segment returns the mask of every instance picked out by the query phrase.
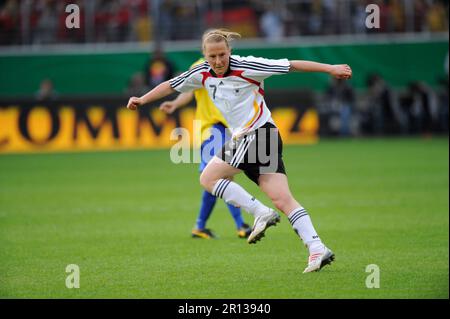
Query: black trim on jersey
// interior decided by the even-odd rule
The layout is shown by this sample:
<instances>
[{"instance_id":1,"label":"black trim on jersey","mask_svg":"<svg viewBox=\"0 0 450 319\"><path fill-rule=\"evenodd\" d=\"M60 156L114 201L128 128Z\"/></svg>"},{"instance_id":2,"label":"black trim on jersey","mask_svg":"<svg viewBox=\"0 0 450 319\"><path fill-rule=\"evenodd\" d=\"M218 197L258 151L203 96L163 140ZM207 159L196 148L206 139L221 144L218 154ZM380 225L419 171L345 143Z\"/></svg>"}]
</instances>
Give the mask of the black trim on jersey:
<instances>
[{"instance_id":1,"label":"black trim on jersey","mask_svg":"<svg viewBox=\"0 0 450 319\"><path fill-rule=\"evenodd\" d=\"M235 61L231 61L231 63L238 65L243 65L248 66L265 69L286 69L290 68L288 66L278 65L263 65L258 63L243 61L245 62Z\"/></svg>"},{"instance_id":2,"label":"black trim on jersey","mask_svg":"<svg viewBox=\"0 0 450 319\"><path fill-rule=\"evenodd\" d=\"M273 70L279 70L287 73L289 70L290 66L278 65L270 65L258 62L250 61L240 61L230 57L230 59L231 63L235 64L235 66L239 67L240 65L244 67L245 66L250 68L252 67L256 69L260 69L264 71L268 69Z\"/></svg>"},{"instance_id":3,"label":"black trim on jersey","mask_svg":"<svg viewBox=\"0 0 450 319\"><path fill-rule=\"evenodd\" d=\"M289 69L283 69L285 70L277 69L260 68L252 67L248 66L231 64L232 67L240 69L244 69L251 70L269 72L267 71L274 73L282 73L282 74L290 72L289 71Z\"/></svg>"},{"instance_id":4,"label":"black trim on jersey","mask_svg":"<svg viewBox=\"0 0 450 319\"><path fill-rule=\"evenodd\" d=\"M175 88L185 81L188 77L194 73L203 69L208 69L209 67L206 61L196 66L190 70L185 72L179 76L170 80L169 82L173 89L174 88Z\"/></svg>"},{"instance_id":5,"label":"black trim on jersey","mask_svg":"<svg viewBox=\"0 0 450 319\"><path fill-rule=\"evenodd\" d=\"M282 65L272 64L268 64L260 62L255 61L243 60L242 61L234 58L230 57L230 60L234 61L232 62L242 63L246 63L260 66L265 67L286 67Z\"/></svg>"},{"instance_id":6,"label":"black trim on jersey","mask_svg":"<svg viewBox=\"0 0 450 319\"><path fill-rule=\"evenodd\" d=\"M201 64L175 78L169 81L173 89L174 88L178 86L182 83L190 76L194 73L204 69L206 69L208 68L205 62Z\"/></svg>"}]
</instances>

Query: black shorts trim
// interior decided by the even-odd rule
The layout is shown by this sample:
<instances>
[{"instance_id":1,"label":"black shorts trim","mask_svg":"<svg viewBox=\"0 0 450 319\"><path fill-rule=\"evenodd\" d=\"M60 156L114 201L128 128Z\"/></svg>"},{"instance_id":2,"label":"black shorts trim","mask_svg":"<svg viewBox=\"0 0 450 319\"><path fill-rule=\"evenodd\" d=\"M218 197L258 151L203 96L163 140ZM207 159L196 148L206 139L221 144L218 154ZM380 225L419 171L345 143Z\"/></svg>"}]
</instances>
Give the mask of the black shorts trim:
<instances>
[{"instance_id":1,"label":"black shorts trim","mask_svg":"<svg viewBox=\"0 0 450 319\"><path fill-rule=\"evenodd\" d=\"M232 139L225 144L216 156L217 156L232 166L241 170L245 173L247 177L257 184L259 184L259 176L263 174L278 173L286 174L285 166L282 157L283 143L278 129L274 124L267 122L261 127L237 139Z\"/></svg>"}]
</instances>

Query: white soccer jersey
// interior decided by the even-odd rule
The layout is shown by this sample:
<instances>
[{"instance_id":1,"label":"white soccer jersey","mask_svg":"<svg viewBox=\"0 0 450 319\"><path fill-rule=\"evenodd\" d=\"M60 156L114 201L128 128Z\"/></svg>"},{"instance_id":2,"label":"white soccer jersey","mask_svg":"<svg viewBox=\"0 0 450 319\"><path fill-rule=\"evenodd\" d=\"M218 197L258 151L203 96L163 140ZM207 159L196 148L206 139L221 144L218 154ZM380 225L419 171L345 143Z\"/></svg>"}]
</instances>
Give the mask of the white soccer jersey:
<instances>
[{"instance_id":1,"label":"white soccer jersey","mask_svg":"<svg viewBox=\"0 0 450 319\"><path fill-rule=\"evenodd\" d=\"M286 59L275 60L262 58L257 58L252 56L244 57L233 55L230 58L229 69L223 76L216 75L207 62L202 63L188 71L170 80L169 82L172 88L180 92L188 92L205 86L211 99L224 116L234 137L252 131L264 125L267 121L271 120L271 114L264 99L264 80L272 75L288 73L290 68L290 62Z\"/></svg>"}]
</instances>

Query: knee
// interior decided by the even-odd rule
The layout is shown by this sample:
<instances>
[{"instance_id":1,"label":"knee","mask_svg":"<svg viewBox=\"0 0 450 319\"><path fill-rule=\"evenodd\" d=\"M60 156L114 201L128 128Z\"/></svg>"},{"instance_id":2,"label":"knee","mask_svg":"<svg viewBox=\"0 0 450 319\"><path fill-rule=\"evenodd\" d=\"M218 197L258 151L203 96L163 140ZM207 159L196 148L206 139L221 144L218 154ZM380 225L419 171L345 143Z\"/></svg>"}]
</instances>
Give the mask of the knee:
<instances>
[{"instance_id":1,"label":"knee","mask_svg":"<svg viewBox=\"0 0 450 319\"><path fill-rule=\"evenodd\" d=\"M215 182L210 176L203 171L200 176L199 180L202 187L207 191L211 193L212 193L213 187L214 189Z\"/></svg>"}]
</instances>

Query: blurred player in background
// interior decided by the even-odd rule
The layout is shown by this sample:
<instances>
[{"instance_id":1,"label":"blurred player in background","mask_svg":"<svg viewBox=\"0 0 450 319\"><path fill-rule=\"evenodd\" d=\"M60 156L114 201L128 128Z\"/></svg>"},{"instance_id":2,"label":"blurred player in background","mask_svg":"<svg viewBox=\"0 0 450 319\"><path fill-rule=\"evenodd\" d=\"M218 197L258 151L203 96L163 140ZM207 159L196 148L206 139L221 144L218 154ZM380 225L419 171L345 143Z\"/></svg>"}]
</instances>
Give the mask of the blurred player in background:
<instances>
[{"instance_id":1,"label":"blurred player in background","mask_svg":"<svg viewBox=\"0 0 450 319\"><path fill-rule=\"evenodd\" d=\"M202 173L208 162L223 146L229 139L229 134L227 134L226 121L209 97L207 91L203 88L193 91L181 93L175 100L162 103L160 109L168 114L172 114L178 108L186 105L191 102L195 94L196 106L196 119L201 121L201 145L200 149L201 153L201 162L199 168L200 173ZM197 238L217 238L211 229L206 228L206 224L216 203L217 197L204 189L200 209L195 227L192 231L192 237ZM250 226L243 221L240 208L227 203L227 206L234 220L239 238L247 238L251 232ZM191 66L191 69L196 66L204 62L204 59L200 59Z\"/></svg>"},{"instance_id":2,"label":"blurred player in background","mask_svg":"<svg viewBox=\"0 0 450 319\"><path fill-rule=\"evenodd\" d=\"M133 111L142 105L164 97L176 91L187 92L205 87L216 106L220 110L233 134L232 138L210 162L201 174L200 183L206 190L232 204L243 208L255 217L252 231L248 238L249 243L255 243L263 237L267 228L281 221L278 213L263 204L230 178L243 171L272 201L276 208L287 216L294 230L298 234L309 251L308 264L303 273L317 271L334 260L334 254L320 239L305 208L301 206L291 194L282 157L282 140L264 99L264 80L272 75L285 74L291 71L306 72L323 72L339 79L349 79L352 75L352 69L347 65L332 65L306 61L282 59L277 60L231 55L230 41L240 34L217 29L205 32L202 41L202 49L206 61L179 76L161 84L143 96L130 98L127 107ZM264 154L259 153L262 148Z\"/></svg>"}]
</instances>

